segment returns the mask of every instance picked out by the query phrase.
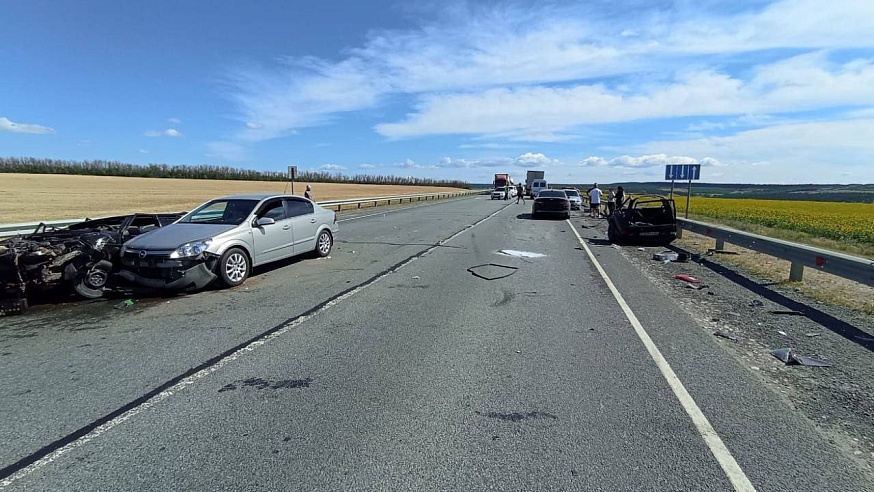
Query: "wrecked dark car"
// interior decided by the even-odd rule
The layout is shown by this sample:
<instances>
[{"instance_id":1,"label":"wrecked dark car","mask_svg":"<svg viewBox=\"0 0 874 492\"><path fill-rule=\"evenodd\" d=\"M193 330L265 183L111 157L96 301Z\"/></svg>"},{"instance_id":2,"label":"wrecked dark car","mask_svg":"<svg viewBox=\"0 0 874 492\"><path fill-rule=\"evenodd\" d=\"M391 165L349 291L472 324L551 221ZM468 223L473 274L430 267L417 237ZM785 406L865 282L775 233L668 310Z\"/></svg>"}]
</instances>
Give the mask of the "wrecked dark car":
<instances>
[{"instance_id":1,"label":"wrecked dark car","mask_svg":"<svg viewBox=\"0 0 874 492\"><path fill-rule=\"evenodd\" d=\"M627 202L626 206L614 212L608 219L608 239L614 243L633 243L667 245L676 239L677 233L676 213L674 200L658 195L642 195L633 198Z\"/></svg>"},{"instance_id":2,"label":"wrecked dark car","mask_svg":"<svg viewBox=\"0 0 874 492\"><path fill-rule=\"evenodd\" d=\"M100 298L109 286L110 279L115 271L121 245L131 238L169 224L183 216L184 212L179 213L135 214L88 220L62 228L54 229L40 223L33 233L12 237L0 241L0 314L19 314L27 308L29 297L52 290L73 293L85 298Z\"/></svg>"}]
</instances>

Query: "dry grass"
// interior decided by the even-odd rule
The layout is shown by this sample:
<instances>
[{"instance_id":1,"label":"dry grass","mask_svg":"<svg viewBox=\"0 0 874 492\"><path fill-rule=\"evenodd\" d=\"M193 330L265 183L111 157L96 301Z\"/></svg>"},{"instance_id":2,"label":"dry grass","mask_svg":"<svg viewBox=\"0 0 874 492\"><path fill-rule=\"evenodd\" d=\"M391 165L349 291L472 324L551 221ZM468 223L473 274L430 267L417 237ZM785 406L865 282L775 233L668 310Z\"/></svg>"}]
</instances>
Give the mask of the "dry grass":
<instances>
[{"instance_id":1,"label":"dry grass","mask_svg":"<svg viewBox=\"0 0 874 492\"><path fill-rule=\"evenodd\" d=\"M291 192L288 183L279 182L138 178L68 175L24 174L0 174L0 223L12 223L85 217L96 217L137 212L187 211L212 198L229 194L267 192ZM417 186L367 185L322 183L311 183L316 200L327 200L448 191L459 191L454 188ZM307 183L295 183L295 193L302 195Z\"/></svg>"},{"instance_id":2,"label":"dry grass","mask_svg":"<svg viewBox=\"0 0 874 492\"><path fill-rule=\"evenodd\" d=\"M795 283L788 282L790 262L734 245L726 243L726 249L740 253L736 255L719 255L718 262L736 267L768 281L784 283L789 286L798 288L808 297L826 303L844 306L868 314L874 314L874 288L812 268L804 268L803 282ZM715 239L683 230L683 238L675 241L675 244L689 251L705 254L709 248L715 248Z\"/></svg>"}]
</instances>

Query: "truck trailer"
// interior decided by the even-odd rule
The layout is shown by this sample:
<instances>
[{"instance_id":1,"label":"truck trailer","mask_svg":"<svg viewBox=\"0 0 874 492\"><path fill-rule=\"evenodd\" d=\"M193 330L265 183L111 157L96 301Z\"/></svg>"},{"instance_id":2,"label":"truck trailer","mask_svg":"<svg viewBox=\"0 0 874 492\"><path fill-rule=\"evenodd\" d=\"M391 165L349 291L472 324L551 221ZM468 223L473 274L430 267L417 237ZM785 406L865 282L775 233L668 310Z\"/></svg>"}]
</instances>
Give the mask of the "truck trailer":
<instances>
[{"instance_id":1,"label":"truck trailer","mask_svg":"<svg viewBox=\"0 0 874 492\"><path fill-rule=\"evenodd\" d=\"M534 180L540 180L544 179L545 172L543 171L528 170L526 177L525 194L532 197L532 185Z\"/></svg>"}]
</instances>

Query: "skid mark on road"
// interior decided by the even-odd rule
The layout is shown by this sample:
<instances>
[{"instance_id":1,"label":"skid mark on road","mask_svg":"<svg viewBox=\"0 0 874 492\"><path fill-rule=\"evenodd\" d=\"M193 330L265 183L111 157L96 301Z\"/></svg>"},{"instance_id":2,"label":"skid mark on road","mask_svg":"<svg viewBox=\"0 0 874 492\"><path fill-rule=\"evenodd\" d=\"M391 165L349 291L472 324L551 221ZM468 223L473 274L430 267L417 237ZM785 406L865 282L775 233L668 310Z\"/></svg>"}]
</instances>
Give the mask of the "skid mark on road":
<instances>
[{"instance_id":1,"label":"skid mark on road","mask_svg":"<svg viewBox=\"0 0 874 492\"><path fill-rule=\"evenodd\" d=\"M401 261L359 284L326 300L300 315L290 319L239 344L171 379L143 395L100 418L53 442L12 464L0 469L0 489L5 487L59 458L66 453L91 441L120 424L144 411L149 409L226 365L259 348L271 340L281 336L317 315L344 301L377 282L395 273L416 260L427 255L447 243L502 212L508 205L473 223L469 224L445 239Z\"/></svg>"},{"instance_id":2,"label":"skid mark on road","mask_svg":"<svg viewBox=\"0 0 874 492\"><path fill-rule=\"evenodd\" d=\"M683 408L689 416L704 441L732 484L735 490L755 492L754 487L731 453L687 390L642 325L602 267L591 250L571 222L567 220L575 235L606 284L658 368Z\"/></svg>"}]
</instances>

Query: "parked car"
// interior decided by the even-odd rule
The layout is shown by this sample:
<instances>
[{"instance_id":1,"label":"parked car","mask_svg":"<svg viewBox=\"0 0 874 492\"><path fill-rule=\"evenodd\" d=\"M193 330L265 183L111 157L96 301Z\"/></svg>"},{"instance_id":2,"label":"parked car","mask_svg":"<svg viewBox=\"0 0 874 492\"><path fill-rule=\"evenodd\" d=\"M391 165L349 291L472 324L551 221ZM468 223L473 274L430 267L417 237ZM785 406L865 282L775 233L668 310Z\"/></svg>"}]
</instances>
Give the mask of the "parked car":
<instances>
[{"instance_id":1,"label":"parked car","mask_svg":"<svg viewBox=\"0 0 874 492\"><path fill-rule=\"evenodd\" d=\"M83 221L64 228L52 229L41 223L31 234L17 236L0 241L0 312L10 314L23 312L27 307L29 295L50 290L66 290L85 298L100 298L109 287L112 276L118 269L119 251L125 241L149 231L170 224L183 216L185 212L173 213L123 215Z\"/></svg>"},{"instance_id":2,"label":"parked car","mask_svg":"<svg viewBox=\"0 0 874 492\"><path fill-rule=\"evenodd\" d=\"M582 210L582 198L579 191L573 188L565 188L561 191L564 191L570 201L570 206L572 210Z\"/></svg>"},{"instance_id":3,"label":"parked car","mask_svg":"<svg viewBox=\"0 0 874 492\"><path fill-rule=\"evenodd\" d=\"M532 181L531 192L531 196L536 198L540 192L549 188L547 181L542 179L536 179Z\"/></svg>"},{"instance_id":4,"label":"parked car","mask_svg":"<svg viewBox=\"0 0 874 492\"><path fill-rule=\"evenodd\" d=\"M307 253L322 257L330 255L337 230L336 213L300 196L280 194L245 194L222 197L204 203L175 223L142 237L135 238L123 245L121 253L122 268L118 275L139 286L179 291L200 289L216 281L227 287L239 286L248 278L253 267Z\"/></svg>"},{"instance_id":5,"label":"parked car","mask_svg":"<svg viewBox=\"0 0 874 492\"><path fill-rule=\"evenodd\" d=\"M627 206L614 212L609 218L608 229L608 237L611 242L618 243L650 243L662 245L670 244L676 237L677 232L676 213L674 200L658 195L641 195L633 198L627 202Z\"/></svg>"},{"instance_id":6,"label":"parked car","mask_svg":"<svg viewBox=\"0 0 874 492\"><path fill-rule=\"evenodd\" d=\"M499 187L494 189L491 193L491 198L492 200L496 199L503 200L507 198L507 187Z\"/></svg>"},{"instance_id":7,"label":"parked car","mask_svg":"<svg viewBox=\"0 0 874 492\"><path fill-rule=\"evenodd\" d=\"M537 218L543 215L557 215L566 218L570 218L570 202L564 190L548 189L539 192L534 201L532 207L532 217Z\"/></svg>"}]
</instances>

